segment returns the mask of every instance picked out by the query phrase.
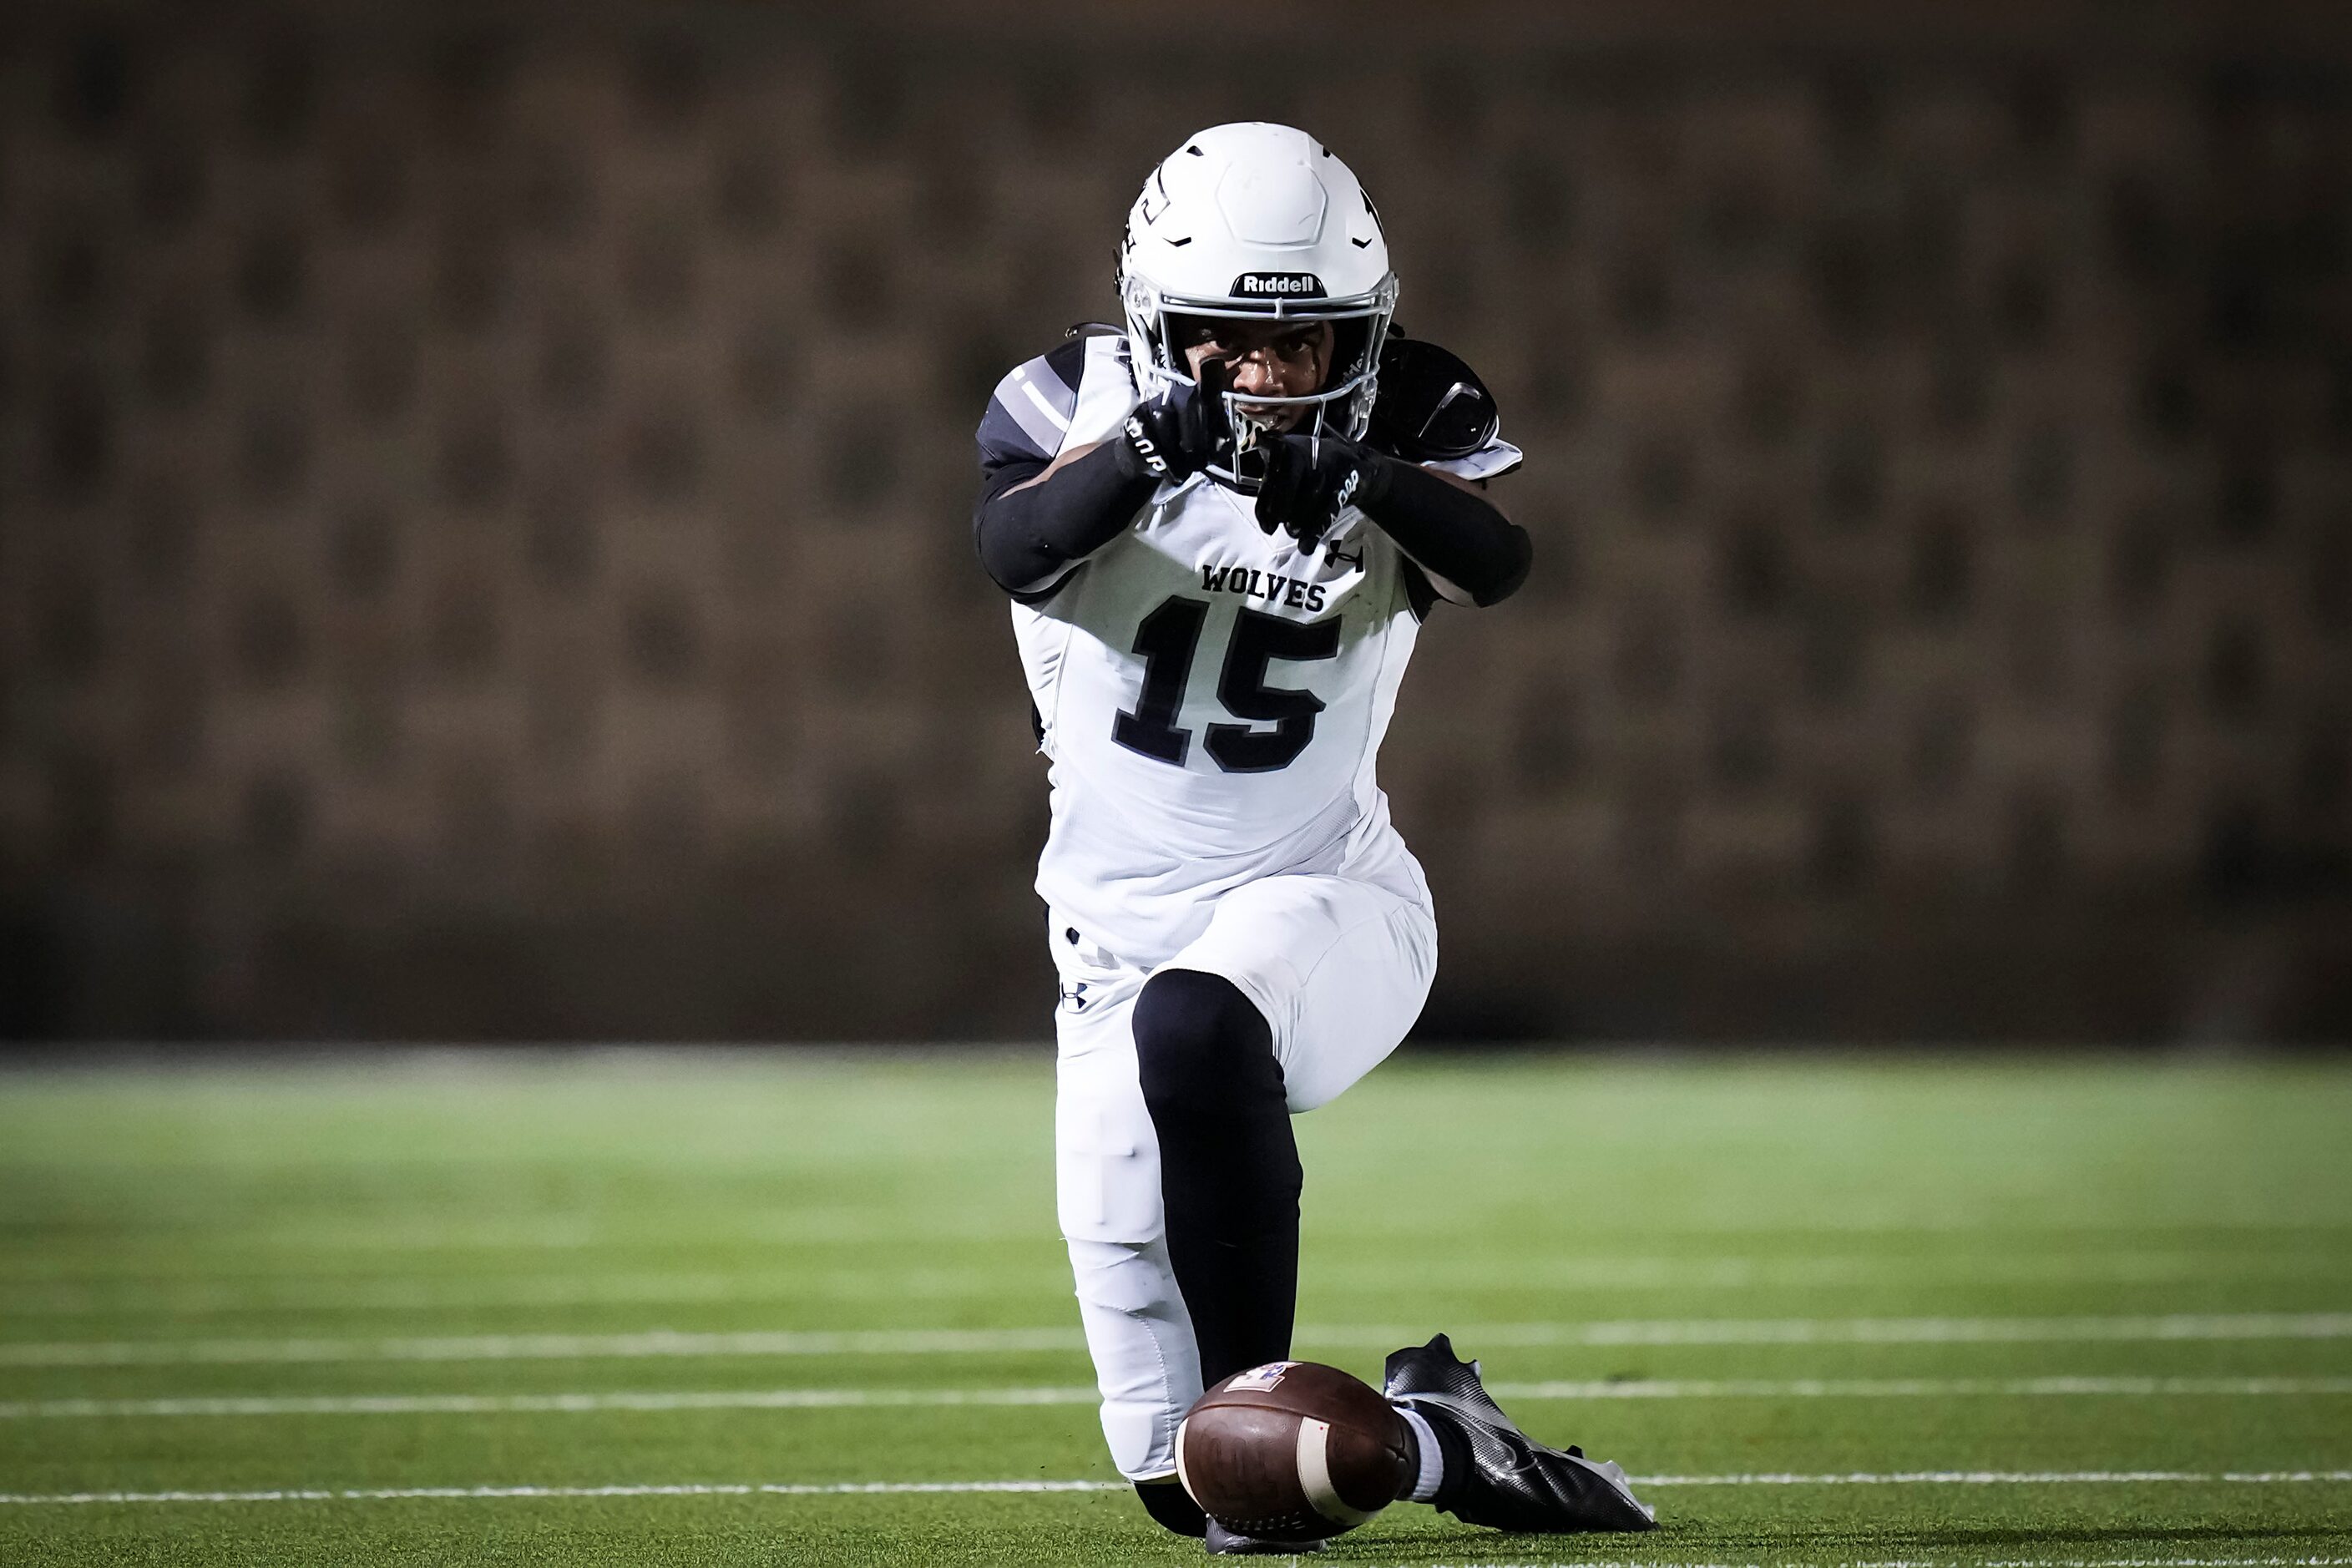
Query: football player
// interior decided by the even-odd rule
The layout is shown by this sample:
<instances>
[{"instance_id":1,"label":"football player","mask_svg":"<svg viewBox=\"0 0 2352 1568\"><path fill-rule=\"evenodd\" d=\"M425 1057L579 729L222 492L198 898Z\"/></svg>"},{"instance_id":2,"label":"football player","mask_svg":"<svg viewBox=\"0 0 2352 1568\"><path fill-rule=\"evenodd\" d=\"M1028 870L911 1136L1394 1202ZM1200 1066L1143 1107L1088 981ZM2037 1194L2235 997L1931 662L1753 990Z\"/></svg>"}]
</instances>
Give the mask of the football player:
<instances>
[{"instance_id":1,"label":"football player","mask_svg":"<svg viewBox=\"0 0 2352 1568\"><path fill-rule=\"evenodd\" d=\"M1480 378L1448 352L1391 330L1398 291L1378 213L1349 167L1301 131L1243 122L1200 132L1153 170L1130 212L1118 262L1125 328L1086 329L1002 380L980 426L979 557L1007 595L1051 785L1051 825L1037 879L1058 973L1057 1200L1113 1458L1159 1522L1228 1552L1262 1545L1205 1520L1175 1480L1176 1426L1207 1384L1287 1354L1293 1325L1302 1173L1288 1118L1332 1100L1391 1052L1423 1008L1434 970L1437 931L1424 874L1391 825L1373 763L1420 627L1439 603L1489 606L1516 591L1530 567L1530 542L1483 491L1519 462ZM1652 1520L1615 1468L1533 1443L1496 1407L1443 1336L1390 1357L1386 1387L1415 1460L1409 1495L1475 1523L1542 1531L1648 1529Z\"/></svg>"}]
</instances>

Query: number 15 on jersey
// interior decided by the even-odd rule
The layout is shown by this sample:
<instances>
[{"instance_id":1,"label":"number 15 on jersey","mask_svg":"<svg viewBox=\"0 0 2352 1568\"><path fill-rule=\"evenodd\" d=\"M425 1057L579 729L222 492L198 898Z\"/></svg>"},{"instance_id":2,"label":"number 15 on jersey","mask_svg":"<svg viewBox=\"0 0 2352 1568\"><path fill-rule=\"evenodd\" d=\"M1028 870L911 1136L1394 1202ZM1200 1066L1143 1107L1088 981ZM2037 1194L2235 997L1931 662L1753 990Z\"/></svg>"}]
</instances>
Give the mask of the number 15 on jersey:
<instances>
[{"instance_id":1,"label":"number 15 on jersey","mask_svg":"<svg viewBox=\"0 0 2352 1568\"><path fill-rule=\"evenodd\" d=\"M1204 748L1223 773L1277 772L1292 763L1310 742L1324 702L1310 691L1266 685L1268 667L1273 659L1312 661L1335 658L1340 646L1340 616L1304 624L1243 606L1227 644L1217 687L1219 702L1238 722L1208 724ZM1204 601L1176 595L1162 601L1139 624L1132 650L1145 659L1144 677L1135 710L1118 712L1112 737L1121 746L1174 766L1185 763L1192 731L1176 725L1210 606Z\"/></svg>"}]
</instances>

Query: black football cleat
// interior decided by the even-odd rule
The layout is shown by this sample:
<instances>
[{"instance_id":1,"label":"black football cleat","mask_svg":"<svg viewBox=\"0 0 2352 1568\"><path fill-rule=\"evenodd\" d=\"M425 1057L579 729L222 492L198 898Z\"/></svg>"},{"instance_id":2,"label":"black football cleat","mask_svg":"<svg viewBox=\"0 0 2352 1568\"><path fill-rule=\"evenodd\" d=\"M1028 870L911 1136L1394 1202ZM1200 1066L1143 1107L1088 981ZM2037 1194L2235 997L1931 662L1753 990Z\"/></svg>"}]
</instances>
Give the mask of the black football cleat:
<instances>
[{"instance_id":1,"label":"black football cleat","mask_svg":"<svg viewBox=\"0 0 2352 1568\"><path fill-rule=\"evenodd\" d=\"M1574 1446L1563 1451L1534 1442L1503 1413L1481 1385L1478 1363L1457 1360L1446 1334L1436 1334L1425 1346L1400 1350L1386 1358L1384 1394L1392 1404L1409 1406L1443 1432L1458 1436L1470 1459L1465 1476L1449 1479L1436 1506L1468 1523L1522 1532L1641 1531L1655 1528L1654 1511L1635 1499L1616 1462L1591 1462Z\"/></svg>"},{"instance_id":2,"label":"black football cleat","mask_svg":"<svg viewBox=\"0 0 2352 1568\"><path fill-rule=\"evenodd\" d=\"M1208 1554L1303 1555L1323 1552L1327 1543L1322 1541L1289 1542L1271 1541L1234 1532L1213 1518L1208 1521L1205 1543Z\"/></svg>"}]
</instances>

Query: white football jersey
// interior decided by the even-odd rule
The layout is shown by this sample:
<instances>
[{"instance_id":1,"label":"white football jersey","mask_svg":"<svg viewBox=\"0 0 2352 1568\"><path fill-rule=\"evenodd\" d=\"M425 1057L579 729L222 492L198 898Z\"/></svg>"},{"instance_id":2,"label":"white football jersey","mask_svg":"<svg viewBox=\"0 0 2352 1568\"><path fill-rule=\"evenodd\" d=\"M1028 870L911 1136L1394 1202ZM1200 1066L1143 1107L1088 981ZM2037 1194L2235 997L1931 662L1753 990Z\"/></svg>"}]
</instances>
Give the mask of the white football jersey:
<instances>
[{"instance_id":1,"label":"white football jersey","mask_svg":"<svg viewBox=\"0 0 2352 1568\"><path fill-rule=\"evenodd\" d=\"M1050 772L1051 826L1035 886L1044 900L1096 943L1132 963L1156 965L1200 935L1220 894L1259 877L1298 872L1355 875L1425 901L1422 873L1391 828L1374 764L1430 595L1425 582L1382 531L1353 508L1343 511L1327 541L1308 552L1286 532L1261 531L1250 498L1199 476L1162 486L1129 528L1058 581L1013 605L1012 616ZM1114 436L1139 398L1123 336L1083 337L1017 369L1001 384L980 433L983 464L1037 463ZM1475 478L1502 472L1518 462L1518 451L1497 440L1468 459L1439 466Z\"/></svg>"}]
</instances>

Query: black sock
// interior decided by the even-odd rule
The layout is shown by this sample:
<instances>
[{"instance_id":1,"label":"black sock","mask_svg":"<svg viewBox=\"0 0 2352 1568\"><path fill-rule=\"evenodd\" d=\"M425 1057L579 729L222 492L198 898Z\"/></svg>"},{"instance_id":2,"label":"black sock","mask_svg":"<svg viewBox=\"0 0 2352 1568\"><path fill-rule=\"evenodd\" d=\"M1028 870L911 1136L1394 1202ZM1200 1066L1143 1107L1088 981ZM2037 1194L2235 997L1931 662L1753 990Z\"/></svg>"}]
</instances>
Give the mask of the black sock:
<instances>
[{"instance_id":1,"label":"black sock","mask_svg":"<svg viewBox=\"0 0 2352 1568\"><path fill-rule=\"evenodd\" d=\"M1468 1438L1449 1421L1423 1411L1423 1415L1436 1438L1441 1454L1441 1475L1437 1495L1430 1500L1433 1507L1450 1511L1458 1500L1470 1475L1474 1460Z\"/></svg>"},{"instance_id":2,"label":"black sock","mask_svg":"<svg viewBox=\"0 0 2352 1568\"><path fill-rule=\"evenodd\" d=\"M1459 1495L1473 1458L1467 1438L1450 1422L1423 1409L1414 1408L1414 1414L1426 1423L1438 1448L1439 1476L1436 1495L1425 1500L1432 1506L1446 1510ZM1410 1500L1419 1483L1423 1451L1419 1429L1400 1413L1397 1418L1408 1460L1397 1494L1398 1500Z\"/></svg>"},{"instance_id":3,"label":"black sock","mask_svg":"<svg viewBox=\"0 0 2352 1568\"><path fill-rule=\"evenodd\" d=\"M1296 1304L1300 1169L1270 1027L1260 1011L1228 980L1201 972L1163 969L1146 982L1131 1013L1140 1085L1159 1140L1168 1246L1177 1281L1194 1327L1204 1385L1288 1353Z\"/></svg>"},{"instance_id":4,"label":"black sock","mask_svg":"<svg viewBox=\"0 0 2352 1568\"><path fill-rule=\"evenodd\" d=\"M1204 1537L1207 1525L1206 1516L1176 1479L1135 1483L1135 1489L1146 1510L1154 1521L1171 1532L1193 1538Z\"/></svg>"},{"instance_id":5,"label":"black sock","mask_svg":"<svg viewBox=\"0 0 2352 1568\"><path fill-rule=\"evenodd\" d=\"M1407 1460L1396 1496L1399 1500L1409 1499L1417 1483L1421 1461L1419 1438L1413 1426L1400 1415L1396 1418Z\"/></svg>"}]
</instances>

